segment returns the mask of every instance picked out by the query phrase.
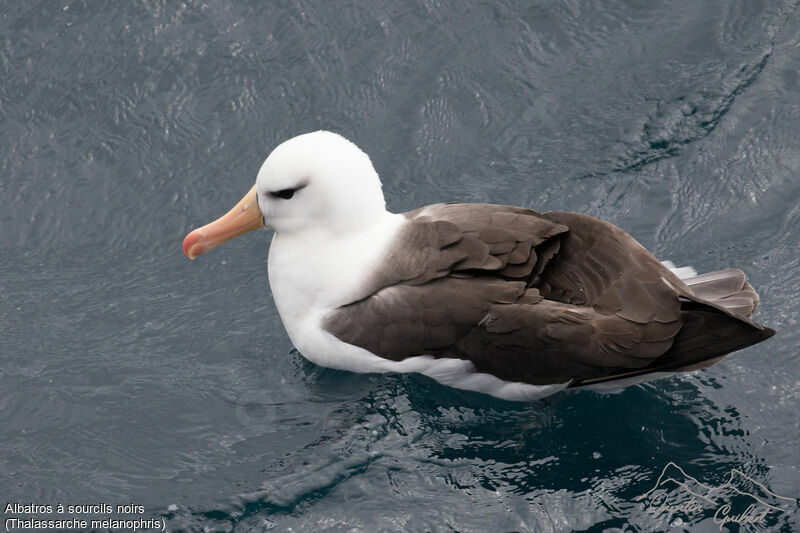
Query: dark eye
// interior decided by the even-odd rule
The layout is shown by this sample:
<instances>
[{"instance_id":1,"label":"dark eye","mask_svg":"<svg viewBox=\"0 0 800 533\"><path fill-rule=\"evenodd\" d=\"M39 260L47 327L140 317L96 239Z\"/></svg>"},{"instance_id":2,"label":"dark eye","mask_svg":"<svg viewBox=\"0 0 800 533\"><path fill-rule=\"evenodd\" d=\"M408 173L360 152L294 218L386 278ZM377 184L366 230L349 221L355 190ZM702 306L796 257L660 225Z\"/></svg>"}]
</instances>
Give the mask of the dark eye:
<instances>
[{"instance_id":1,"label":"dark eye","mask_svg":"<svg viewBox=\"0 0 800 533\"><path fill-rule=\"evenodd\" d=\"M276 191L268 193L273 197L284 199L291 199L294 195L297 189L283 189L285 190Z\"/></svg>"}]
</instances>

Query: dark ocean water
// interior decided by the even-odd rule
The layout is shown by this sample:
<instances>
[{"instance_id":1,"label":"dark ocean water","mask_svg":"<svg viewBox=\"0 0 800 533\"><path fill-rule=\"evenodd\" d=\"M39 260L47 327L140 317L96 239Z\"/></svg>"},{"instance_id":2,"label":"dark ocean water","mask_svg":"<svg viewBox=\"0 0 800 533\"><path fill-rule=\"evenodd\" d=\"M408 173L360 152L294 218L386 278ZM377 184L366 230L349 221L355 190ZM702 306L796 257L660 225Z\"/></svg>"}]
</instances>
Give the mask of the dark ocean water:
<instances>
[{"instance_id":1,"label":"dark ocean water","mask_svg":"<svg viewBox=\"0 0 800 533\"><path fill-rule=\"evenodd\" d=\"M5 507L10 503L53 505L38 518L161 519L169 531L800 531L800 356L800 13L796 1L449 2L151 1L130 2L13 0L0 8L0 497L4 521L34 516ZM585 212L622 226L659 257L707 271L738 265L763 297L756 319L779 330L772 340L732 355L713 369L627 389L621 394L569 393L526 405L446 388L418 375L359 375L322 369L304 361L290 344L272 302L265 274L268 233L250 234L190 263L179 248L186 231L223 213L248 190L266 153L285 138L320 128L341 132L373 156L391 210L402 211L440 200L488 202ZM57 505L141 504L132 513L57 514ZM744 513L752 503L762 515L754 525L719 522Z\"/></svg>"}]
</instances>

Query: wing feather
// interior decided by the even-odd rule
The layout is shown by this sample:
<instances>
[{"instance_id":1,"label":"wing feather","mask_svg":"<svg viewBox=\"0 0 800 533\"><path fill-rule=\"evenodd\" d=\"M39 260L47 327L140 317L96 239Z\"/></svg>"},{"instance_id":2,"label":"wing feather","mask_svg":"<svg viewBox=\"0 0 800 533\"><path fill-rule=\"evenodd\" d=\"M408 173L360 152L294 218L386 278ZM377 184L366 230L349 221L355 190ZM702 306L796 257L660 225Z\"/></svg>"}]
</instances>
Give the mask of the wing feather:
<instances>
[{"instance_id":1,"label":"wing feather","mask_svg":"<svg viewBox=\"0 0 800 533\"><path fill-rule=\"evenodd\" d=\"M477 371L490 373L504 380L539 384L592 381L663 366L691 311L687 306L702 308L706 323L724 323L728 329L736 330L737 314L695 297L691 290L631 237L617 227L585 215L560 212L539 213L521 208L481 204L436 204L406 214L407 221L380 267L366 281L362 292L350 303L327 314L322 325L338 339L364 348L381 357L397 361L419 354L471 360ZM676 347L686 363L686 349L713 345L693 326ZM761 328L745 318L738 321L738 328ZM764 336L750 333L739 337L750 339ZM691 362L702 360L702 353L692 356Z\"/></svg>"}]
</instances>

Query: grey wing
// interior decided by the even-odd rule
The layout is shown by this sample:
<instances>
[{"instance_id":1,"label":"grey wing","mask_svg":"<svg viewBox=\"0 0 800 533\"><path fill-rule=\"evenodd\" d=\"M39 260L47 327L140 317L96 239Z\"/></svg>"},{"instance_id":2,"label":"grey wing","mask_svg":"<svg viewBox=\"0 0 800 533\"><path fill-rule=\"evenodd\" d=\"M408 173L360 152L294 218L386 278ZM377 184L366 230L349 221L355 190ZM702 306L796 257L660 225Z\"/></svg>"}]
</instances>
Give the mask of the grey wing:
<instances>
[{"instance_id":1,"label":"grey wing","mask_svg":"<svg viewBox=\"0 0 800 533\"><path fill-rule=\"evenodd\" d=\"M541 384L600 379L630 371L656 367L673 345L686 319L681 300L704 306L685 285L632 238L614 226L584 215L552 212L543 215L520 208L477 204L438 204L407 214L409 222L399 236L382 268L376 271L362 296L327 315L323 326L339 339L364 348L382 357L398 361L417 354L472 360L477 371L490 373L505 380Z\"/></svg>"},{"instance_id":2,"label":"grey wing","mask_svg":"<svg viewBox=\"0 0 800 533\"><path fill-rule=\"evenodd\" d=\"M378 288L398 283L417 285L446 276L483 275L505 280L530 281L558 250L559 236L567 232L569 227L542 217L539 213L521 208L486 204L436 204L405 214L409 222L397 238L397 242L384 262L386 266L376 274L371 287Z\"/></svg>"},{"instance_id":3,"label":"grey wing","mask_svg":"<svg viewBox=\"0 0 800 533\"><path fill-rule=\"evenodd\" d=\"M537 384L563 383L572 379L586 379L608 376L621 369L642 368L667 350L681 326L681 322L638 324L587 308L542 299L537 289L525 287L524 282L498 280L482 277L445 277L423 285L396 285L383 289L372 296L335 311L326 317L325 328L343 341L362 347L375 354L396 361L419 354L470 360L478 371L491 374L505 380Z\"/></svg>"},{"instance_id":4,"label":"grey wing","mask_svg":"<svg viewBox=\"0 0 800 533\"><path fill-rule=\"evenodd\" d=\"M692 292L684 283L634 239L616 226L587 215L563 212L548 212L542 217L568 226L571 230L562 238L558 258L541 275L535 284L545 298L581 306L589 306L605 314L612 314L636 323L648 323L654 321L665 323L675 321L680 313L680 304L677 296L691 296Z\"/></svg>"}]
</instances>

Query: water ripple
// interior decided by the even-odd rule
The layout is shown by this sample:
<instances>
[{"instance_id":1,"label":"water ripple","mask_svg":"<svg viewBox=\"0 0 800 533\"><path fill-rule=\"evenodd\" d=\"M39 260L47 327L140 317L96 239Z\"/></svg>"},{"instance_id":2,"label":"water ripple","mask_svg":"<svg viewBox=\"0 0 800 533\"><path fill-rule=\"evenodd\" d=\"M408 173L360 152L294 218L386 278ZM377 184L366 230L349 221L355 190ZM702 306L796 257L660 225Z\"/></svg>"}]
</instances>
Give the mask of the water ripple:
<instances>
[{"instance_id":1,"label":"water ripple","mask_svg":"<svg viewBox=\"0 0 800 533\"><path fill-rule=\"evenodd\" d=\"M795 497L800 478L795 441L800 384L793 372L800 335L798 236L800 232L800 149L795 132L800 113L797 52L800 35L796 2L520 2L509 0L468 5L452 1L319 3L302 0L103 3L93 0L11 2L0 14L0 225L0 363L1 491L5 501L134 501L166 519L171 531L330 530L592 531L719 530L707 513L675 516L653 513L642 499L669 461L714 484L736 468L781 494ZM521 405L445 388L421 376L358 375L316 368L294 351L270 299L265 273L268 233L250 234L195 262L185 261L179 245L187 230L227 210L249 187L266 153L285 137L320 128L338 130L367 150L381 175L388 204L398 212L436 201L492 202L587 212L617 223L662 257L703 270L743 267L763 298L758 317L779 331L769 342L737 353L710 370L604 396L578 392ZM773 518L763 529L797 530L797 513Z\"/></svg>"}]
</instances>

